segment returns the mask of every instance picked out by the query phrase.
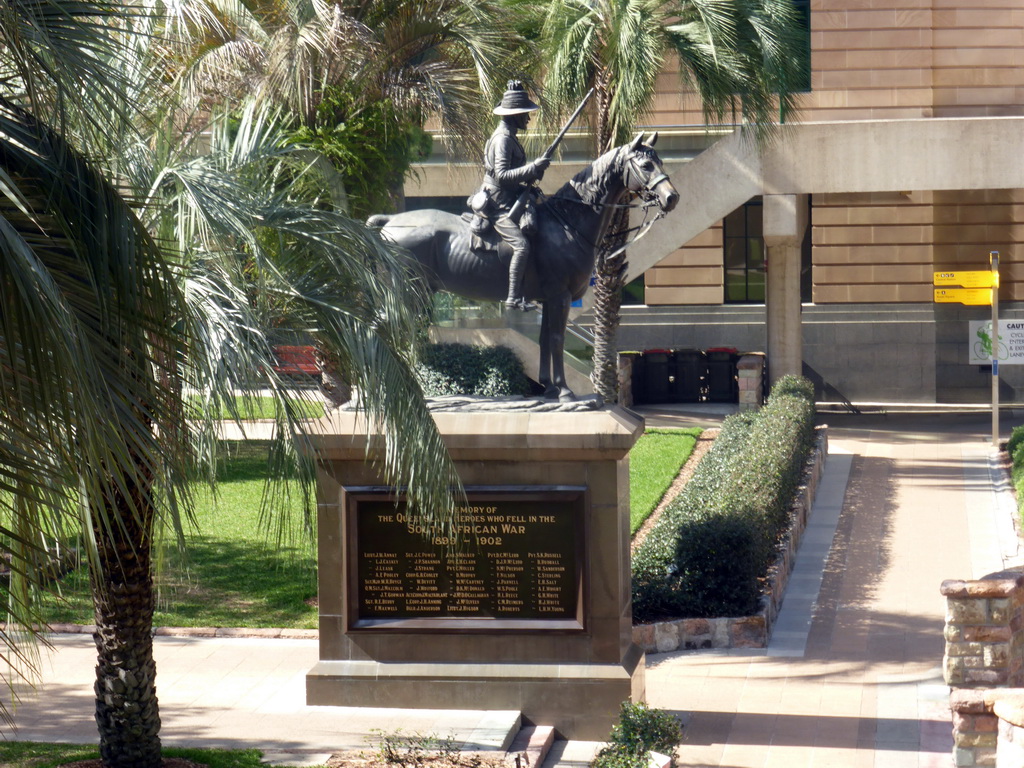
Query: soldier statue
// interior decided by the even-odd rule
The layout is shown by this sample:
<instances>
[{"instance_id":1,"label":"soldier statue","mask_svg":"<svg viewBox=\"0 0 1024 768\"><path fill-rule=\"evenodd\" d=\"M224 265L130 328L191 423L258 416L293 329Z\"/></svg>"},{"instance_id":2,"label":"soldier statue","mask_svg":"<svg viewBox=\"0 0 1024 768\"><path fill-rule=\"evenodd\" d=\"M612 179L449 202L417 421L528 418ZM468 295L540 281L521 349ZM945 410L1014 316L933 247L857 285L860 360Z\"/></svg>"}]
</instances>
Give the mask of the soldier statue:
<instances>
[{"instance_id":1,"label":"soldier statue","mask_svg":"<svg viewBox=\"0 0 1024 768\"><path fill-rule=\"evenodd\" d=\"M525 311L537 308L523 297L523 277L530 254L529 236L535 220L531 185L542 178L550 162L548 157L542 156L532 162L527 162L526 153L517 136L518 131L527 128L531 113L540 108L529 97L521 82L509 81L501 102L492 112L502 119L485 145L484 158L485 173L482 187L471 206L479 213L481 208L489 210L495 230L512 249L506 307ZM515 204L526 193L525 206Z\"/></svg>"}]
</instances>

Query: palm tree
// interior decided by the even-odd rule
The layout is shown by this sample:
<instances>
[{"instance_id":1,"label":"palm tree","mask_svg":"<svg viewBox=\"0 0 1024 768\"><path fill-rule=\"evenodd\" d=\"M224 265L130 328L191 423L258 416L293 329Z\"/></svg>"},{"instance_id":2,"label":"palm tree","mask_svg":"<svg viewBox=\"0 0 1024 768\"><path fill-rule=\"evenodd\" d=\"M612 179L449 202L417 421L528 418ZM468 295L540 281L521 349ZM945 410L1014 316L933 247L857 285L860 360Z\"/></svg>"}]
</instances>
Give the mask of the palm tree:
<instances>
[{"instance_id":1,"label":"palm tree","mask_svg":"<svg viewBox=\"0 0 1024 768\"><path fill-rule=\"evenodd\" d=\"M176 66L185 90L198 103L217 104L225 93L255 92L257 101L284 107L293 121L298 137L332 162L341 175L334 183L335 204L359 216L390 207L412 162L429 150L430 140L422 130L432 118L446 142L479 148L485 135L489 97L501 89L523 43L514 30L513 17L493 0L374 0L322 2L315 0L263 0L253 3L217 4L232 9L216 29L180 48Z\"/></svg>"},{"instance_id":2,"label":"palm tree","mask_svg":"<svg viewBox=\"0 0 1024 768\"><path fill-rule=\"evenodd\" d=\"M154 734L155 707L151 637L152 585L148 573L159 482L166 471L179 477L184 453L173 437L173 393L165 386L167 363L180 355L179 339L167 320L181 315L182 297L169 264L98 162L88 157L103 124L127 114L123 75L129 56L119 42L113 7L88 3L65 4L3 4L3 68L9 74L0 93L0 232L0 352L3 381L0 403L7 438L0 450L0 466L10 494L3 494L4 541L15 574L7 602L11 618L27 628L36 624L30 589L50 542L76 525L82 530L93 575L99 657L95 712L101 729L130 737L103 741L104 757L122 752L124 764L152 765L159 757L159 741L135 738L136 731ZM89 81L86 98L72 100ZM175 485L168 485L167 499L175 497Z\"/></svg>"},{"instance_id":3,"label":"palm tree","mask_svg":"<svg viewBox=\"0 0 1024 768\"><path fill-rule=\"evenodd\" d=\"M172 109L148 136L131 130L146 90L162 79L145 77L153 36L133 24L152 25L153 18L100 2L53 0L41 3L4 0L0 10L0 270L0 514L0 546L11 558L13 575L6 602L10 619L27 628L39 623L30 599L50 542L79 529L89 559L96 612L96 714L104 765L146 768L160 764L159 718L152 647L153 590L151 552L155 524L162 516L180 530L189 508L188 482L195 459L209 459L214 430L204 409L181 399L186 384L215 400L232 400L243 370L263 370L273 391L282 396L285 388L273 376L262 308L270 306L317 333L351 371L371 419L384 425L387 475L410 482L412 501L442 517L452 506L449 490L456 477L410 370L410 349L421 293L405 276L403 259L344 216L299 202L290 191L304 164L285 170L292 153L269 120L253 109L215 131L206 156L188 147L190 141L208 141ZM285 437L302 429L283 396L279 412ZM22 653L13 631L3 630L8 658ZM166 105L165 93L149 94Z\"/></svg>"},{"instance_id":4,"label":"palm tree","mask_svg":"<svg viewBox=\"0 0 1024 768\"><path fill-rule=\"evenodd\" d=\"M207 17L217 21L196 26L183 16L174 28L182 31L164 69L178 74L181 92L201 109L217 109L225 103L224 94L253 94L258 104L281 107L295 140L311 150L304 156L319 172L321 187L310 193L336 209L363 220L371 213L404 208L403 183L413 162L429 154L431 139L424 129L430 120L451 150L479 153L489 119L490 92L502 89L508 72L517 70L525 44L513 25L519 19L494 0L373 0L322 2L315 0L263 0L253 3L219 3ZM334 403L345 401L349 388L338 358L317 343L322 392Z\"/></svg>"},{"instance_id":5,"label":"palm tree","mask_svg":"<svg viewBox=\"0 0 1024 768\"><path fill-rule=\"evenodd\" d=\"M678 58L683 88L699 95L706 122L742 121L760 143L772 139L779 119L795 112L795 91L806 68L802 33L791 0L552 0L536 9L544 15L541 46L546 100L563 112L575 106L590 87L596 90L590 117L597 154L626 141L635 125L654 102L656 79L669 55ZM615 341L626 262L623 236L609 238L598 257L595 291L595 345L593 381L599 394L610 403L617 398L617 359ZM624 232L629 218L624 210L614 231Z\"/></svg>"}]
</instances>

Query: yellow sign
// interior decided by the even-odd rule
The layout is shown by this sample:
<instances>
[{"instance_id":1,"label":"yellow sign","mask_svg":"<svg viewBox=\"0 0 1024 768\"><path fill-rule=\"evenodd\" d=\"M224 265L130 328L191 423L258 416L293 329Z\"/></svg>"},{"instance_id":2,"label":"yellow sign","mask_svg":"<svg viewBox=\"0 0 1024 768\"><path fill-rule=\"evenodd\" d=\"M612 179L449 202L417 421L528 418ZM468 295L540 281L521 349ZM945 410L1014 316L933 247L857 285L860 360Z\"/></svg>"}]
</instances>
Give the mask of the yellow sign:
<instances>
[{"instance_id":1,"label":"yellow sign","mask_svg":"<svg viewBox=\"0 0 1024 768\"><path fill-rule=\"evenodd\" d=\"M992 291L988 288L934 288L934 302L939 303L958 303L966 305L990 305Z\"/></svg>"},{"instance_id":2,"label":"yellow sign","mask_svg":"<svg viewBox=\"0 0 1024 768\"><path fill-rule=\"evenodd\" d=\"M933 272L933 286L957 286L965 288L990 288L993 284L993 271L985 271Z\"/></svg>"}]
</instances>

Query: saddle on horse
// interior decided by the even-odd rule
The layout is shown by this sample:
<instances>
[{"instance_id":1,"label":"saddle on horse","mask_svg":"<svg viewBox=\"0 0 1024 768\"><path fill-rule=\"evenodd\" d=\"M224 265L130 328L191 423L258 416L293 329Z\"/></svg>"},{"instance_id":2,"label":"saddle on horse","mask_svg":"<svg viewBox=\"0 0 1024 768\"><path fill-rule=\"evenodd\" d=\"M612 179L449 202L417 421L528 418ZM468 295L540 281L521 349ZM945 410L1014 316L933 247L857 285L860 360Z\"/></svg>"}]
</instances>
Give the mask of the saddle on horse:
<instances>
[{"instance_id":1,"label":"saddle on horse","mask_svg":"<svg viewBox=\"0 0 1024 768\"><path fill-rule=\"evenodd\" d=\"M467 205L471 210L462 214L462 219L468 224L471 237L471 248L475 251L497 251L502 243L502 239L496 229L495 224L501 216L508 215L498 207L491 198L491 193L486 184L467 199ZM530 191L517 223L524 235L531 239L536 231L536 204L541 191L534 187Z\"/></svg>"}]
</instances>

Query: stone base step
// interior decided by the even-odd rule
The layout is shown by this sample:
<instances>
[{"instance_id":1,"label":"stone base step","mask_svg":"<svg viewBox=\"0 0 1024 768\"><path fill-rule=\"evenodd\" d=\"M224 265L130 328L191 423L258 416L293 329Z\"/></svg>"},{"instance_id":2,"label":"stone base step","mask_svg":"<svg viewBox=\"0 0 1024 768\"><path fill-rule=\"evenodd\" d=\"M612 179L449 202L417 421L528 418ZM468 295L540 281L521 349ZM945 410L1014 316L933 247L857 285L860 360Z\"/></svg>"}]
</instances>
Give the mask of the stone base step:
<instances>
[{"instance_id":1,"label":"stone base step","mask_svg":"<svg viewBox=\"0 0 1024 768\"><path fill-rule=\"evenodd\" d=\"M555 729L551 726L526 725L522 728L516 736L508 750L509 754L512 759L509 763L517 768L540 768L555 741Z\"/></svg>"}]
</instances>

